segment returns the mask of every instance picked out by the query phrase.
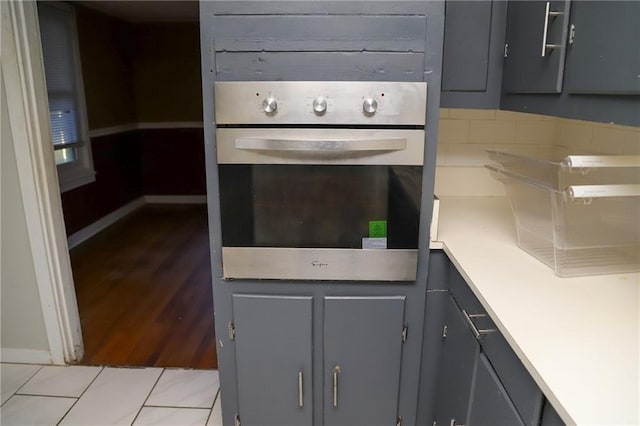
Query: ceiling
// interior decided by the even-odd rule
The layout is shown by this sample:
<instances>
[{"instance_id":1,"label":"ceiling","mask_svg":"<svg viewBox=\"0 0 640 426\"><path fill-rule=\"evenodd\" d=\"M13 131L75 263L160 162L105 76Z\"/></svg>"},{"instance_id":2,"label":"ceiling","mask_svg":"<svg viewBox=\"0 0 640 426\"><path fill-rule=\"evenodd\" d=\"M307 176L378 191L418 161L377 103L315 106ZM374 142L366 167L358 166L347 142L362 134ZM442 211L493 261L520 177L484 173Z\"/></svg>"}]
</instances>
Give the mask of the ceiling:
<instances>
[{"instance_id":1,"label":"ceiling","mask_svg":"<svg viewBox=\"0 0 640 426\"><path fill-rule=\"evenodd\" d=\"M125 21L133 23L154 22L177 22L198 21L199 17L199 10L198 1L188 0L161 0L131 1L127 0L113 1L86 1L75 1L75 3Z\"/></svg>"}]
</instances>

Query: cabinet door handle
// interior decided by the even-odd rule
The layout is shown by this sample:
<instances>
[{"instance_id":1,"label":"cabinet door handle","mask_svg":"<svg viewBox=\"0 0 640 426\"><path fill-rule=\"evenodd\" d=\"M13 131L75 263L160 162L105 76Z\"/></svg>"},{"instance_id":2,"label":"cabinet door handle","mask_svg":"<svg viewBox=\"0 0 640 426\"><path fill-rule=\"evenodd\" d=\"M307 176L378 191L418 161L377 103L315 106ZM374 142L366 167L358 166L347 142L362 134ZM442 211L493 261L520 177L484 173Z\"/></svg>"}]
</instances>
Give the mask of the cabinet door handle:
<instances>
[{"instance_id":1,"label":"cabinet door handle","mask_svg":"<svg viewBox=\"0 0 640 426\"><path fill-rule=\"evenodd\" d=\"M333 370L333 401L333 407L337 407L338 405L338 375L340 371L340 366L336 365Z\"/></svg>"},{"instance_id":2,"label":"cabinet door handle","mask_svg":"<svg viewBox=\"0 0 640 426\"><path fill-rule=\"evenodd\" d=\"M303 372L301 371L299 372L298 373L298 406L303 408L304 404L303 385Z\"/></svg>"},{"instance_id":3,"label":"cabinet door handle","mask_svg":"<svg viewBox=\"0 0 640 426\"><path fill-rule=\"evenodd\" d=\"M547 0L545 8L545 14L543 32L542 47L541 56L546 57L547 50L552 49L560 46L556 44L548 44L547 41L548 30L549 20L550 17L555 17L559 16L563 14L563 12L555 11L550 11L550 2Z\"/></svg>"},{"instance_id":4,"label":"cabinet door handle","mask_svg":"<svg viewBox=\"0 0 640 426\"><path fill-rule=\"evenodd\" d=\"M496 329L478 329L472 319L472 318L485 317L487 316L484 314L467 314L466 310L462 310L462 312L466 321L477 339L478 339L482 336L496 331Z\"/></svg>"},{"instance_id":5,"label":"cabinet door handle","mask_svg":"<svg viewBox=\"0 0 640 426\"><path fill-rule=\"evenodd\" d=\"M450 423L450 425L448 426L466 426L462 424L455 424L456 420L455 418L451 418Z\"/></svg>"}]
</instances>

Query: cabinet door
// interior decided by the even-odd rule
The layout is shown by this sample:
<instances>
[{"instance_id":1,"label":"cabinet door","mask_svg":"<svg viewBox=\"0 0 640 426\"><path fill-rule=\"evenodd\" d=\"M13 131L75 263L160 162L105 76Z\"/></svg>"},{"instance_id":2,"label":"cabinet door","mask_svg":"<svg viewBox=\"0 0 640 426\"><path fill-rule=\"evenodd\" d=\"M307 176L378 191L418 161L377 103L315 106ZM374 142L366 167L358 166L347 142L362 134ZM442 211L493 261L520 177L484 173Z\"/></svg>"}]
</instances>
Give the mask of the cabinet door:
<instances>
[{"instance_id":1,"label":"cabinet door","mask_svg":"<svg viewBox=\"0 0 640 426\"><path fill-rule=\"evenodd\" d=\"M575 27L575 38L567 53L567 66L566 91L570 93L597 94L640 94L640 27L640 1L577 1L572 5L571 22Z\"/></svg>"},{"instance_id":2,"label":"cabinet door","mask_svg":"<svg viewBox=\"0 0 640 426\"><path fill-rule=\"evenodd\" d=\"M238 412L243 426L258 425L312 425L312 370L311 366L312 354L312 297L252 295L236 294L233 297L233 313L236 336L235 341L237 372L238 402Z\"/></svg>"},{"instance_id":3,"label":"cabinet door","mask_svg":"<svg viewBox=\"0 0 640 426\"><path fill-rule=\"evenodd\" d=\"M500 381L493 368L484 354L480 354L478 360L468 421L468 426L515 426L524 425L518 414L515 407L511 401Z\"/></svg>"},{"instance_id":4,"label":"cabinet door","mask_svg":"<svg viewBox=\"0 0 640 426\"><path fill-rule=\"evenodd\" d=\"M562 89L562 83L568 26L569 10L569 0L564 1L509 1L507 17L506 42L508 46L504 67L503 86L505 93L560 93Z\"/></svg>"},{"instance_id":5,"label":"cabinet door","mask_svg":"<svg viewBox=\"0 0 640 426\"><path fill-rule=\"evenodd\" d=\"M436 421L437 425L466 424L472 381L479 353L479 346L475 337L469 329L463 314L452 297L449 297L449 302L446 325L446 335L443 348L441 373L439 383L438 400L436 410Z\"/></svg>"},{"instance_id":6,"label":"cabinet door","mask_svg":"<svg viewBox=\"0 0 640 426\"><path fill-rule=\"evenodd\" d=\"M398 408L402 347L402 334L405 299L404 295L389 297L324 297L324 395L325 399L324 424L331 425L395 425L398 414Z\"/></svg>"},{"instance_id":7,"label":"cabinet door","mask_svg":"<svg viewBox=\"0 0 640 426\"><path fill-rule=\"evenodd\" d=\"M455 1L447 0L446 5L445 30L443 57L442 91L485 91L487 86L487 79L489 59L489 47L491 31L491 25L492 1Z\"/></svg>"}]
</instances>

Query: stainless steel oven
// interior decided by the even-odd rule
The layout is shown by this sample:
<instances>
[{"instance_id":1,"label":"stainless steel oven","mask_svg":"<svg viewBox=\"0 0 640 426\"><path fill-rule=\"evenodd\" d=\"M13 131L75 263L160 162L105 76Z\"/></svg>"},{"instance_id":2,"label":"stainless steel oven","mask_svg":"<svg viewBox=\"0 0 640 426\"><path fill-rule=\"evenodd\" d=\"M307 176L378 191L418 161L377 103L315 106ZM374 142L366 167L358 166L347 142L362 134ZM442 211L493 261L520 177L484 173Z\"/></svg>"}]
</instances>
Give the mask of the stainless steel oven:
<instances>
[{"instance_id":1,"label":"stainless steel oven","mask_svg":"<svg viewBox=\"0 0 640 426\"><path fill-rule=\"evenodd\" d=\"M216 140L220 196L223 272L225 278L321 280L413 281L416 276L419 232L429 232L419 228L425 137L426 83L352 82L270 82L219 82L215 84Z\"/></svg>"}]
</instances>

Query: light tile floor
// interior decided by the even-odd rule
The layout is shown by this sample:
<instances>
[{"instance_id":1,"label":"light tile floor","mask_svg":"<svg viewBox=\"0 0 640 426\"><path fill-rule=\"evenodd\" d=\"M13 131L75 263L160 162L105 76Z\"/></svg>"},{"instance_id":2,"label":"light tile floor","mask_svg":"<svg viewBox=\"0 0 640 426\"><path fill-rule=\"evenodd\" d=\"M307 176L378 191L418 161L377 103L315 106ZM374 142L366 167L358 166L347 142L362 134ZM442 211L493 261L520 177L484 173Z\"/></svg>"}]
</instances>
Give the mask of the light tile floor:
<instances>
[{"instance_id":1,"label":"light tile floor","mask_svg":"<svg viewBox=\"0 0 640 426\"><path fill-rule=\"evenodd\" d=\"M4 426L19 425L160 425L193 425L222 426L222 421L220 405L218 372L214 370L194 370L151 368L125 368L74 366L48 366L2 363L0 367L0 387L1 391L0 424Z\"/></svg>"}]
</instances>

